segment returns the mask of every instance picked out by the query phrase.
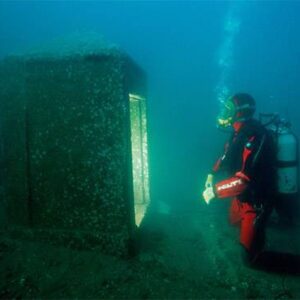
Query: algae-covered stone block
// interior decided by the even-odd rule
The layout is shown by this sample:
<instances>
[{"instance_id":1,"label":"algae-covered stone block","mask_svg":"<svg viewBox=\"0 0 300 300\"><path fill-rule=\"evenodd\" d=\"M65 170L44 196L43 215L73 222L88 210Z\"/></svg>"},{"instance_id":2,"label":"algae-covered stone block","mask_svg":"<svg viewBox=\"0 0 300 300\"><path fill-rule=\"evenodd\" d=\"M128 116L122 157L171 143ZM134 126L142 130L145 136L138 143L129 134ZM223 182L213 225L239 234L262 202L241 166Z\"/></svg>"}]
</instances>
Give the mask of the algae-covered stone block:
<instances>
[{"instance_id":1,"label":"algae-covered stone block","mask_svg":"<svg viewBox=\"0 0 300 300\"><path fill-rule=\"evenodd\" d=\"M32 230L48 230L50 241L55 235L82 238L83 243L87 236L105 251L122 255L126 254L135 229L133 164L132 127L130 103L130 95L138 93L145 109L145 74L129 57L116 48L100 46L85 48L79 42L78 47L66 47L66 51L58 51L54 50L11 58L4 61L0 66L1 85L6 88L1 89L1 128L2 146L4 150L0 149L1 163L4 167L0 179L4 192L3 201L6 205L5 215L11 216L7 225L26 225ZM147 165L146 148L141 144L144 169Z\"/></svg>"}]
</instances>

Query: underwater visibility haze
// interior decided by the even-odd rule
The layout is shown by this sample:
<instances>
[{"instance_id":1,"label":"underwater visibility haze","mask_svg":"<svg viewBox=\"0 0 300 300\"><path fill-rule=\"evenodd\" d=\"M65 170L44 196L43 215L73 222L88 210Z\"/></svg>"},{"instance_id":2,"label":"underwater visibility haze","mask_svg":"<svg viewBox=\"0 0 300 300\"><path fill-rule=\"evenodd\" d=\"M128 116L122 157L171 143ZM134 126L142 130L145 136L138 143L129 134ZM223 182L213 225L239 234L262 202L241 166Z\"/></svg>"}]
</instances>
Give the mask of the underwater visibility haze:
<instances>
[{"instance_id":1,"label":"underwater visibility haze","mask_svg":"<svg viewBox=\"0 0 300 300\"><path fill-rule=\"evenodd\" d=\"M239 256L239 232L227 223L229 200L217 200L206 206L202 196L207 175L222 152L229 133L218 130L216 122L220 108L229 96L240 92L252 95L257 104L256 118L261 113L276 114L290 122L294 136L300 137L300 84L300 1L0 1L0 63L24 56L24 65L29 61L26 75L20 75L22 67L0 67L1 109L11 112L9 118L1 112L1 126L8 126L8 119L18 118L25 106L32 107L23 120L30 121L25 135L29 140L24 149L36 146L40 141L51 144L51 134L47 140L48 128L55 128L56 117L62 125L57 132L57 136L74 148L68 155L56 159L65 170L47 174L45 170L51 163L39 164L52 148L40 147L33 156L31 179L38 186L31 191L33 195L41 187L40 180L50 178L57 184L66 180L64 176L70 174L69 183L81 176L90 176L89 171L99 164L115 170L112 177L104 180L105 188L96 189L97 176L93 177L90 184L81 180L78 195L64 193L63 197L73 197L79 204L81 195L95 196L105 192L112 200L131 189L143 199L135 208L135 222L140 228L133 234L138 241L131 252L136 254L128 260L123 257L123 233L131 238L132 208L126 201L106 204L90 213L84 205L74 212L72 222L62 221L63 229L79 228L74 242L48 244L43 237L43 224L51 228L60 222L59 210L73 207L54 205L51 201L61 192L49 183L36 200L30 200L29 211L36 202L36 211L46 209L37 217L31 216L30 225L40 230L36 240L31 233L21 234L7 230L7 202L5 185L7 173L18 178L20 169L1 174L0 237L0 298L7 299L15 298L174 299L300 299L299 275L289 272L288 267L269 271L246 268ZM293 226L285 227L276 226L276 214L267 228L267 248L294 254L295 263L299 263L300 247L300 224L298 210ZM105 220L122 220L126 226L106 223L99 230L115 234L117 238L105 237L106 250L102 252L96 245L103 237L88 235L79 243L81 230L97 225L97 213L102 211ZM99 56L90 54L86 48L69 66L64 59L72 57L72 49L66 49L71 36L82 40L74 44L80 48L83 43L94 45L94 38L102 43ZM30 61L31 51L45 50L54 39L57 43L44 63ZM19 98L10 102L12 91L23 89L22 80L32 88L25 93L29 100L17 111ZM82 174L75 168L68 169L67 162L77 157L85 157L87 161ZM2 155L10 146L1 141L1 169L9 168L17 158L13 155L4 161ZM123 164L132 155L134 183L129 183L122 177L128 169ZM116 139L111 139L103 122L92 126L99 116L106 120L105 114L112 116L108 124ZM62 95L65 87L79 104L75 109ZM49 78L48 95L42 98L44 79ZM93 97L99 95L106 98L99 108ZM9 140L10 133L0 127L2 140ZM131 135L132 150L123 135L124 130ZM51 220L49 210L58 209L57 218ZM125 119L126 108L131 113L131 120ZM125 92L129 96L125 105L122 101ZM85 104L81 106L80 98L88 97ZM112 185L114 180L119 181L118 190ZM76 149L76 140L85 145ZM94 135L101 130L104 135L100 138ZM87 124L83 130L77 121ZM64 111L74 109L74 116ZM86 220L78 218L85 211ZM63 59L55 63L55 55ZM44 99L45 105L37 99ZM89 218L89 225L83 224ZM85 55L89 58L80 60ZM18 127L22 122L16 121Z\"/></svg>"}]
</instances>

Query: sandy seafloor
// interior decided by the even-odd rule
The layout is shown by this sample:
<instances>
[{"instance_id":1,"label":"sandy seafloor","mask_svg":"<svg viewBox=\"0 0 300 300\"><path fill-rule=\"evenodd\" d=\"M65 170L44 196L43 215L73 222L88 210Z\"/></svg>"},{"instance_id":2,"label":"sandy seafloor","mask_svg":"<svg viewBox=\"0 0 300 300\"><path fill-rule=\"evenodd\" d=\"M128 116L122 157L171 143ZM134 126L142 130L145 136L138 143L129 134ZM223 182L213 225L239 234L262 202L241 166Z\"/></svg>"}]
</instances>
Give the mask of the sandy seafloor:
<instances>
[{"instance_id":1,"label":"sandy seafloor","mask_svg":"<svg viewBox=\"0 0 300 300\"><path fill-rule=\"evenodd\" d=\"M240 250L238 243L238 230L227 224L227 202L207 206L201 205L190 211L167 214L150 213L146 218L140 230L141 248L138 255L130 259L123 259L101 254L98 249L92 251L71 249L30 241L10 239L6 234L2 234L0 244L0 299L30 299L34 298L69 299L256 299L300 299L300 277L284 273L273 273L248 268L241 263ZM269 225L267 232L267 248L280 251L286 251L300 255L300 226L281 228ZM220 204L224 209L224 215L220 215ZM215 205L219 205L217 210Z\"/></svg>"}]
</instances>

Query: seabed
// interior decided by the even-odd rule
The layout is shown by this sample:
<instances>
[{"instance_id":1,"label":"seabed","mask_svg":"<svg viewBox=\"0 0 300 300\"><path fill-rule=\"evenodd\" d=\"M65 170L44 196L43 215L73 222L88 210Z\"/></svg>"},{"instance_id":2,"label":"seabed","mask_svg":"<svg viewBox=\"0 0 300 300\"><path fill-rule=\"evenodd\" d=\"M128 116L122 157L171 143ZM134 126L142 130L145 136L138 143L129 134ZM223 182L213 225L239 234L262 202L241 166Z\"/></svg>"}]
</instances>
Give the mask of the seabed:
<instances>
[{"instance_id":1,"label":"seabed","mask_svg":"<svg viewBox=\"0 0 300 300\"><path fill-rule=\"evenodd\" d=\"M65 247L51 246L47 244L25 240L16 240L2 233L0 241L0 298L5 299L39 298L52 299L92 299L256 299L300 299L300 281L298 276L281 273L273 273L248 268L241 263L238 241L238 230L228 225L226 217L228 205L224 203L223 216L219 204L208 207L200 204L197 208L190 211L166 214L151 212L146 216L140 228L140 253L129 260L101 254L97 249L90 251ZM267 232L267 249L300 253L299 227L280 229L270 225Z\"/></svg>"}]
</instances>

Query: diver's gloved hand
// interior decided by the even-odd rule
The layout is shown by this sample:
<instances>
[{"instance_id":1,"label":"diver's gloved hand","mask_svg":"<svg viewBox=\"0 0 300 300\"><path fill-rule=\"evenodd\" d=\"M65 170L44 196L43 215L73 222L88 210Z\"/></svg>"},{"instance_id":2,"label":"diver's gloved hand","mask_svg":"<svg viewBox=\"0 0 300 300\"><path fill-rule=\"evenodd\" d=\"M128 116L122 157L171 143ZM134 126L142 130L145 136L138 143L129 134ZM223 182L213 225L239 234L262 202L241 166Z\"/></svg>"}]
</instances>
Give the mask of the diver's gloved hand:
<instances>
[{"instance_id":1,"label":"diver's gloved hand","mask_svg":"<svg viewBox=\"0 0 300 300\"><path fill-rule=\"evenodd\" d=\"M206 189L213 186L213 180L214 176L212 174L208 174L205 184L205 187Z\"/></svg>"},{"instance_id":2,"label":"diver's gloved hand","mask_svg":"<svg viewBox=\"0 0 300 300\"><path fill-rule=\"evenodd\" d=\"M211 187L206 188L203 193L203 195L202 193L204 199L207 204L209 204L212 199L215 198L215 194L213 190L213 189L212 185Z\"/></svg>"}]
</instances>

